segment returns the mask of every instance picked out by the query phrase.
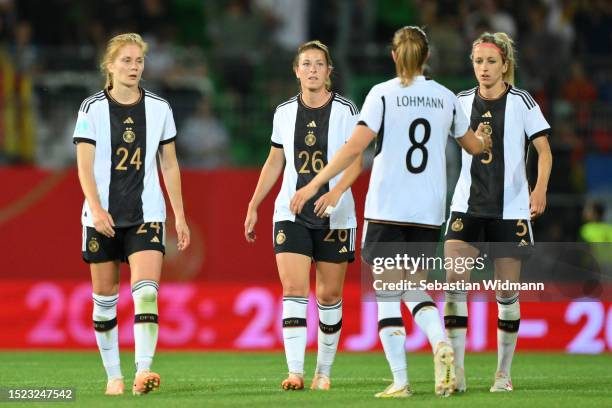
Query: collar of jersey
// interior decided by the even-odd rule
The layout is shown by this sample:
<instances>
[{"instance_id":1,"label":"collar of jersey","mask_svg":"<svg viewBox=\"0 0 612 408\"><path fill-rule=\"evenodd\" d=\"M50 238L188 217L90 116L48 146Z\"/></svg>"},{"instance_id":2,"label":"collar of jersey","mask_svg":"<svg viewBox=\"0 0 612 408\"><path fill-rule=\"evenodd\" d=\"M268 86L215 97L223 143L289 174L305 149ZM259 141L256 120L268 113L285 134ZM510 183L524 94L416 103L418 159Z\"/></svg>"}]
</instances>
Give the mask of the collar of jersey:
<instances>
[{"instance_id":1,"label":"collar of jersey","mask_svg":"<svg viewBox=\"0 0 612 408\"><path fill-rule=\"evenodd\" d=\"M299 104L300 104L305 108L311 110L315 110L322 109L329 105L331 102L335 97L335 93L332 91L330 94L330 98L326 102L325 104L319 107L311 107L309 106L305 103L304 102L302 98L302 94L301 91L298 95Z\"/></svg>"},{"instance_id":2,"label":"collar of jersey","mask_svg":"<svg viewBox=\"0 0 612 408\"><path fill-rule=\"evenodd\" d=\"M104 88L104 92L107 98L114 104L125 107L134 106L141 102L143 98L144 94L143 88L139 87L140 96L136 102L129 104L123 104L115 100L111 95L107 88Z\"/></svg>"},{"instance_id":3,"label":"collar of jersey","mask_svg":"<svg viewBox=\"0 0 612 408\"><path fill-rule=\"evenodd\" d=\"M483 100L486 101L497 101L505 97L510 91L512 89L512 85L508 83L504 83L506 84L506 88L504 92L502 94L495 98L487 98L483 97L480 93L480 86L478 86L477 93L478 97Z\"/></svg>"}]
</instances>

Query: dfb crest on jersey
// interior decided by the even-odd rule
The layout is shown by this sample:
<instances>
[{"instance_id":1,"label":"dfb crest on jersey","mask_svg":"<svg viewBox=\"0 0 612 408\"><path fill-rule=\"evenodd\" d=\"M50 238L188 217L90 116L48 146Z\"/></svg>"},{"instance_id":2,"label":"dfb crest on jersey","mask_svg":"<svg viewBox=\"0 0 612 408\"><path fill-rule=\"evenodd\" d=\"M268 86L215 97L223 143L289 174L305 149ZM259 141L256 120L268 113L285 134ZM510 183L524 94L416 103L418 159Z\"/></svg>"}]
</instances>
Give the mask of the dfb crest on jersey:
<instances>
[{"instance_id":1,"label":"dfb crest on jersey","mask_svg":"<svg viewBox=\"0 0 612 408\"><path fill-rule=\"evenodd\" d=\"M483 122L483 133L485 133L487 135L491 135L492 133L492 128L489 122Z\"/></svg>"},{"instance_id":2,"label":"dfb crest on jersey","mask_svg":"<svg viewBox=\"0 0 612 408\"><path fill-rule=\"evenodd\" d=\"M452 231L457 232L461 231L463 228L464 227L461 218L457 218L452 224L451 227Z\"/></svg>"},{"instance_id":3,"label":"dfb crest on jersey","mask_svg":"<svg viewBox=\"0 0 612 408\"><path fill-rule=\"evenodd\" d=\"M126 143L130 143L134 142L136 136L134 132L133 133L132 128L126 128L126 129L123 134L123 139Z\"/></svg>"},{"instance_id":4,"label":"dfb crest on jersey","mask_svg":"<svg viewBox=\"0 0 612 408\"><path fill-rule=\"evenodd\" d=\"M316 136L315 136L313 131L309 131L306 136L305 139L305 144L310 147L312 147L316 142Z\"/></svg>"},{"instance_id":5,"label":"dfb crest on jersey","mask_svg":"<svg viewBox=\"0 0 612 408\"><path fill-rule=\"evenodd\" d=\"M276 241L277 245L282 245L286 240L286 236L283 231L284 230L279 230L276 236Z\"/></svg>"},{"instance_id":6,"label":"dfb crest on jersey","mask_svg":"<svg viewBox=\"0 0 612 408\"><path fill-rule=\"evenodd\" d=\"M99 244L95 238L93 238L89 241L88 246L88 248L90 252L94 253L98 252L99 248Z\"/></svg>"}]
</instances>

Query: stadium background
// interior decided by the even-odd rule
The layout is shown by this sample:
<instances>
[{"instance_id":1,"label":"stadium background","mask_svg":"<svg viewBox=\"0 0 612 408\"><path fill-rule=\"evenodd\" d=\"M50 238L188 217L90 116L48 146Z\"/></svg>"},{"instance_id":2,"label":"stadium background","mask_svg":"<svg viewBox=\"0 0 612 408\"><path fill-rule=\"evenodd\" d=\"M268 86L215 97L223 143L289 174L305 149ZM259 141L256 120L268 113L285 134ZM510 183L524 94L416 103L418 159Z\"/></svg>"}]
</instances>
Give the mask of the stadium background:
<instances>
[{"instance_id":1,"label":"stadium background","mask_svg":"<svg viewBox=\"0 0 612 408\"><path fill-rule=\"evenodd\" d=\"M268 150L274 107L298 92L290 66L297 46L308 39L320 39L332 47L334 88L360 105L371 85L394 75L388 44L394 30L406 24L424 25L432 46L430 74L456 92L475 85L468 57L471 41L482 31L505 31L515 38L519 52L518 86L528 90L540 105L552 127L553 171L549 188L547 213L534 224L536 240L574 242L590 238L584 227L595 226L601 241L612 242L609 224L583 209L612 206L612 74L611 43L612 4L608 1L550 0L531 1L267 0L239 1L155 0L130 1L2 0L0 4L0 197L0 319L6 329L0 337L0 348L96 349L91 324L91 294L88 269L80 259L81 234L79 220L82 197L74 167L75 151L70 139L80 102L103 85L96 65L108 37L119 32L137 31L150 43L143 86L170 100L178 128L179 159L183 165L184 200L193 236L192 246L184 255L176 253L170 236L160 299L160 349L218 349L281 350L280 293L271 243L272 192L259 212L258 241L254 246L244 243L242 223L246 207ZM612 350L612 304L608 302L523 303L519 349L598 353ZM348 351L378 349L375 302L361 302L359 263L351 265L345 295L345 315L341 348ZM475 351L495 350L495 303L471 303L468 348ZM125 268L119 306L120 336L123 345L132 344L130 291ZM426 340L407 317L409 350L426 350ZM459 164L459 149L449 143L449 187L453 188ZM360 215L368 177L367 170L359 179L355 189ZM316 307L309 311L309 346L316 344ZM532 177L536 157L529 157Z\"/></svg>"}]
</instances>

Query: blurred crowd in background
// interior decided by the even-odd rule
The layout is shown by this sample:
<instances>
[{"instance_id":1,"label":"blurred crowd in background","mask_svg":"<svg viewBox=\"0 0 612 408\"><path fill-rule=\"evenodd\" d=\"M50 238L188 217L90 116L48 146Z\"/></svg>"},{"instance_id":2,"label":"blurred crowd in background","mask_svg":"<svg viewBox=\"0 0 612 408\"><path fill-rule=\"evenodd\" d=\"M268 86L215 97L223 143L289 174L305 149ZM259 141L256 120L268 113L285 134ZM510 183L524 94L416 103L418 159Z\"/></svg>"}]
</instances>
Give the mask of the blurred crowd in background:
<instances>
[{"instance_id":1,"label":"blurred crowd in background","mask_svg":"<svg viewBox=\"0 0 612 408\"><path fill-rule=\"evenodd\" d=\"M476 86L469 59L472 41L482 32L504 31L515 39L518 52L517 85L533 94L552 126L553 172L549 188L549 210L540 240L578 240L583 207L599 206L599 222L606 219L606 208L612 207L612 1L602 0L212 0L0 0L0 165L32 165L48 168L62 168L74 165L75 153L71 138L80 102L103 86L98 64L108 38L121 32L139 32L149 44L143 86L171 101L178 130L177 145L182 166L197 168L260 167L269 151L272 117L275 106L299 92L291 66L298 45L315 38L332 47L334 89L361 105L371 85L394 76L389 44L395 29L405 25L421 25L430 38L429 74L455 92ZM449 169L451 190L457 175L460 157L457 146L449 145ZM536 161L532 151L528 160L533 181Z\"/></svg>"}]
</instances>

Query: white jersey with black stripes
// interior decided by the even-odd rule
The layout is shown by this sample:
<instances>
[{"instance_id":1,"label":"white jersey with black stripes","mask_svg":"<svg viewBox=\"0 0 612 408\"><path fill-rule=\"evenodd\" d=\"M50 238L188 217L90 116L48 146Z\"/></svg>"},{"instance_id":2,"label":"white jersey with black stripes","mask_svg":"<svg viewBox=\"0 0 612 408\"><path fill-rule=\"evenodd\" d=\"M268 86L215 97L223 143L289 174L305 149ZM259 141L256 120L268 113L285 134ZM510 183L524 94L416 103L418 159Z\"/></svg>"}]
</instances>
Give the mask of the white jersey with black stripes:
<instances>
[{"instance_id":1,"label":"white jersey with black stripes","mask_svg":"<svg viewBox=\"0 0 612 408\"><path fill-rule=\"evenodd\" d=\"M141 88L141 97L136 103L128 105L121 104L114 100L106 90L101 91L84 100L79 109L77 122L73 136L74 143L89 143L95 145L95 153L93 167L95 182L102 207L112 215L117 227L125 227L147 222L164 222L166 217L165 204L159 181L156 156L160 146L173 141L176 135L176 130L171 108L166 100L147 90ZM84 226L94 227L90 206L85 199L81 219Z\"/></svg>"},{"instance_id":2,"label":"white jersey with black stripes","mask_svg":"<svg viewBox=\"0 0 612 408\"><path fill-rule=\"evenodd\" d=\"M409 86L403 86L398 77L374 86L366 97L359 122L377 133L375 155L365 207L365 218L374 221L394 223L419 224L438 227L444 222L446 191L446 160L445 149L449 136L456 138L463 136L467 131L469 122L453 93L435 81L427 79L423 76L417 76Z\"/></svg>"},{"instance_id":3,"label":"white jersey with black stripes","mask_svg":"<svg viewBox=\"0 0 612 408\"><path fill-rule=\"evenodd\" d=\"M340 229L355 228L357 224L356 220L353 196L350 188L344 192L329 218L319 218L314 213L314 202L323 194L329 191L340 181L343 172L330 180L304 207L303 211L297 216L290 211L289 204L296 190L304 186L318 174L350 137L355 127L359 111L353 102L336 93L332 93L328 102L319 108L311 108L305 105L300 94L279 105L274 114L271 142L274 147L283 149L286 161L281 189L276 199L273 222L286 221L293 221L315 229Z\"/></svg>"},{"instance_id":4,"label":"white jersey with black stripes","mask_svg":"<svg viewBox=\"0 0 612 408\"><path fill-rule=\"evenodd\" d=\"M503 219L530 219L529 200L529 188L526 175L526 146L536 138L550 134L550 126L544 117L538 105L527 91L508 85L505 93L495 100L485 99L480 96L477 87L461 92L457 95L461 106L470 119L470 125L475 131L481 122L491 134L493 145L491 152L475 156L463 152L460 176L455 189L450 210L480 217Z\"/></svg>"}]
</instances>

